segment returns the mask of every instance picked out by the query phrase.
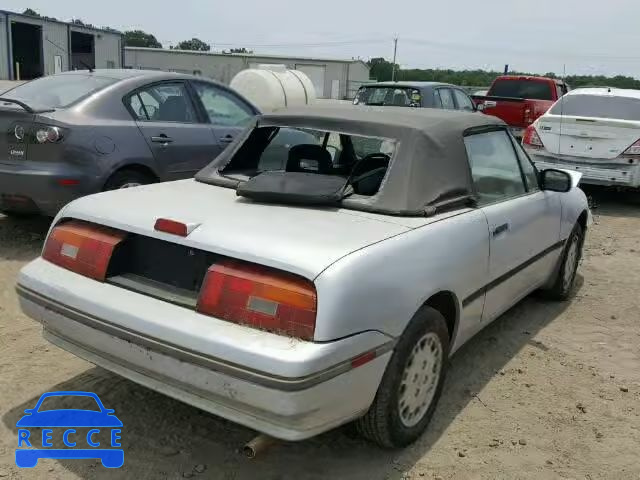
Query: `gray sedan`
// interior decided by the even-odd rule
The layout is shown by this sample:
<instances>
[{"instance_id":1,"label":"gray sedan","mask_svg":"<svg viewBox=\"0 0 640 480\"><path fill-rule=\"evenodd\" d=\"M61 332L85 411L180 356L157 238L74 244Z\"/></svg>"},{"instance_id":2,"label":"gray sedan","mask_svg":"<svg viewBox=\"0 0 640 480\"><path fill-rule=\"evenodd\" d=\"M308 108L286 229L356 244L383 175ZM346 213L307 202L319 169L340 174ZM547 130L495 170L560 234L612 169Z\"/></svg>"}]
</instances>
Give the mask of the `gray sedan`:
<instances>
[{"instance_id":1,"label":"gray sedan","mask_svg":"<svg viewBox=\"0 0 640 480\"><path fill-rule=\"evenodd\" d=\"M410 81L400 82L383 82L367 84L359 88L353 103L357 105L411 107L432 108L473 112L477 110L475 104L469 95L460 87L450 84L438 82Z\"/></svg>"},{"instance_id":2,"label":"gray sedan","mask_svg":"<svg viewBox=\"0 0 640 480\"><path fill-rule=\"evenodd\" d=\"M157 182L191 177L219 154L258 112L257 108L237 93L218 83L193 76L153 71L113 69L69 72L39 79L16 87L0 96L0 192L0 210L4 213L38 213L53 215L70 200L92 193Z\"/></svg>"}]
</instances>

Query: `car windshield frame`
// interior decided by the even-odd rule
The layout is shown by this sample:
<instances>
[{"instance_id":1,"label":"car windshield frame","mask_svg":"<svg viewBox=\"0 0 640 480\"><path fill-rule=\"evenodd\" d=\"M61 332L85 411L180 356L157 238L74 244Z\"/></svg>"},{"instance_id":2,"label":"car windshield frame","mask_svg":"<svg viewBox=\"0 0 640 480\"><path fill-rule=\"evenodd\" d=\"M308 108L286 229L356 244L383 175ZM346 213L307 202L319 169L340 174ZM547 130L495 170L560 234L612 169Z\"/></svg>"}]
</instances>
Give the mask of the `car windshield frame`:
<instances>
[{"instance_id":1,"label":"car windshield frame","mask_svg":"<svg viewBox=\"0 0 640 480\"><path fill-rule=\"evenodd\" d=\"M601 119L606 119L628 121L640 122L640 98L615 95L605 95L589 93L577 93L562 97L548 112L551 115ZM634 119L631 111L629 115L623 115L614 111L618 112L622 111L621 107L635 106L637 114ZM585 110L580 111L573 108L576 106L585 107L587 98L598 105L592 106ZM613 110L606 111L613 107Z\"/></svg>"},{"instance_id":2,"label":"car windshield frame","mask_svg":"<svg viewBox=\"0 0 640 480\"><path fill-rule=\"evenodd\" d=\"M17 100L31 106L43 107L50 109L64 109L69 108L89 97L111 86L120 81L116 78L88 73L84 74L75 73L71 74L53 75L39 78L19 85L3 93L2 97L8 99ZM80 95L75 96L72 100L63 102L50 102L39 100L42 96L34 95L33 89L37 88L46 95L55 95L55 89L52 93L50 82L57 82L53 85L67 89L71 86L77 87L77 84L87 79L92 79L99 80L89 89L84 89Z\"/></svg>"}]
</instances>

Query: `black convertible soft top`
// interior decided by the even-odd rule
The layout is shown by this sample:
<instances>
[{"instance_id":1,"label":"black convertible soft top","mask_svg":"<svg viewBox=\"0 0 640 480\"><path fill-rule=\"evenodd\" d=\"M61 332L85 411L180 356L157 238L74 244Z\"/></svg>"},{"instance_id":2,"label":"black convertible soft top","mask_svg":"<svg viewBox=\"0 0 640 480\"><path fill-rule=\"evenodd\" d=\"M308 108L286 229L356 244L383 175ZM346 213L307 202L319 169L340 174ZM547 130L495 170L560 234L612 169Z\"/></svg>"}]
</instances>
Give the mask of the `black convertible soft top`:
<instances>
[{"instance_id":1,"label":"black convertible soft top","mask_svg":"<svg viewBox=\"0 0 640 480\"><path fill-rule=\"evenodd\" d=\"M373 137L389 138L397 141L396 151L389 168L386 178L377 194L371 197L350 196L340 202L343 207L395 215L425 215L425 210L473 198L472 179L463 137L470 132L506 128L505 123L494 117L478 113L470 113L424 108L420 109L354 106L316 107L292 108L257 117L256 121L212 163L195 176L198 181L221 186L237 187L239 182L230 180L219 173L231 160L242 144L256 127L297 127Z\"/></svg>"}]
</instances>

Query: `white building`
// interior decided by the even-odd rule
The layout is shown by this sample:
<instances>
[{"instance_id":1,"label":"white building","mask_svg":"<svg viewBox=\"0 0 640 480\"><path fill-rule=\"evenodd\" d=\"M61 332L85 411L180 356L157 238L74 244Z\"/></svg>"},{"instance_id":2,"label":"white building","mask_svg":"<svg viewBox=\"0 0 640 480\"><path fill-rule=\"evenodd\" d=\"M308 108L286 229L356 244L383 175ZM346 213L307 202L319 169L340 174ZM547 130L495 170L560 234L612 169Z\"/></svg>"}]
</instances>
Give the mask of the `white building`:
<instances>
[{"instance_id":1,"label":"white building","mask_svg":"<svg viewBox=\"0 0 640 480\"><path fill-rule=\"evenodd\" d=\"M32 16L24 15L0 10L0 80L27 80L64 71L88 68L123 68L123 50L124 42L122 33L99 29Z\"/></svg>"},{"instance_id":2,"label":"white building","mask_svg":"<svg viewBox=\"0 0 640 480\"><path fill-rule=\"evenodd\" d=\"M126 68L162 70L201 75L228 84L237 73L245 69L265 64L274 64L285 65L290 69L300 70L309 76L314 85L318 98L351 99L361 85L369 81L369 67L362 60L354 60L250 54L229 54L134 47L125 47L124 62Z\"/></svg>"}]
</instances>

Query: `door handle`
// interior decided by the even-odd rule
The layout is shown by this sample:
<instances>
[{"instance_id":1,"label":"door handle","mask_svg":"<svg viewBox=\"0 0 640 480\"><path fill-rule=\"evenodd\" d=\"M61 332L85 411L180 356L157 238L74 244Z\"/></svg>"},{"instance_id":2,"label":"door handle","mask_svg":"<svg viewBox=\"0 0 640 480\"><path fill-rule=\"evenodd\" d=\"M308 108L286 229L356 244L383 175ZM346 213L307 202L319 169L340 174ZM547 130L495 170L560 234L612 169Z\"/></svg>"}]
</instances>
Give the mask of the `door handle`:
<instances>
[{"instance_id":1,"label":"door handle","mask_svg":"<svg viewBox=\"0 0 640 480\"><path fill-rule=\"evenodd\" d=\"M161 143L165 144L172 143L173 139L164 134L162 134L158 136L153 136L151 137L151 141L155 143Z\"/></svg>"},{"instance_id":2,"label":"door handle","mask_svg":"<svg viewBox=\"0 0 640 480\"><path fill-rule=\"evenodd\" d=\"M508 223L506 223L496 227L495 228L492 233L493 237L497 237L498 236L504 232L508 231L510 227Z\"/></svg>"},{"instance_id":3,"label":"door handle","mask_svg":"<svg viewBox=\"0 0 640 480\"><path fill-rule=\"evenodd\" d=\"M229 134L224 137L220 138L220 142L225 143L229 143L233 142L234 138L233 136Z\"/></svg>"}]
</instances>

